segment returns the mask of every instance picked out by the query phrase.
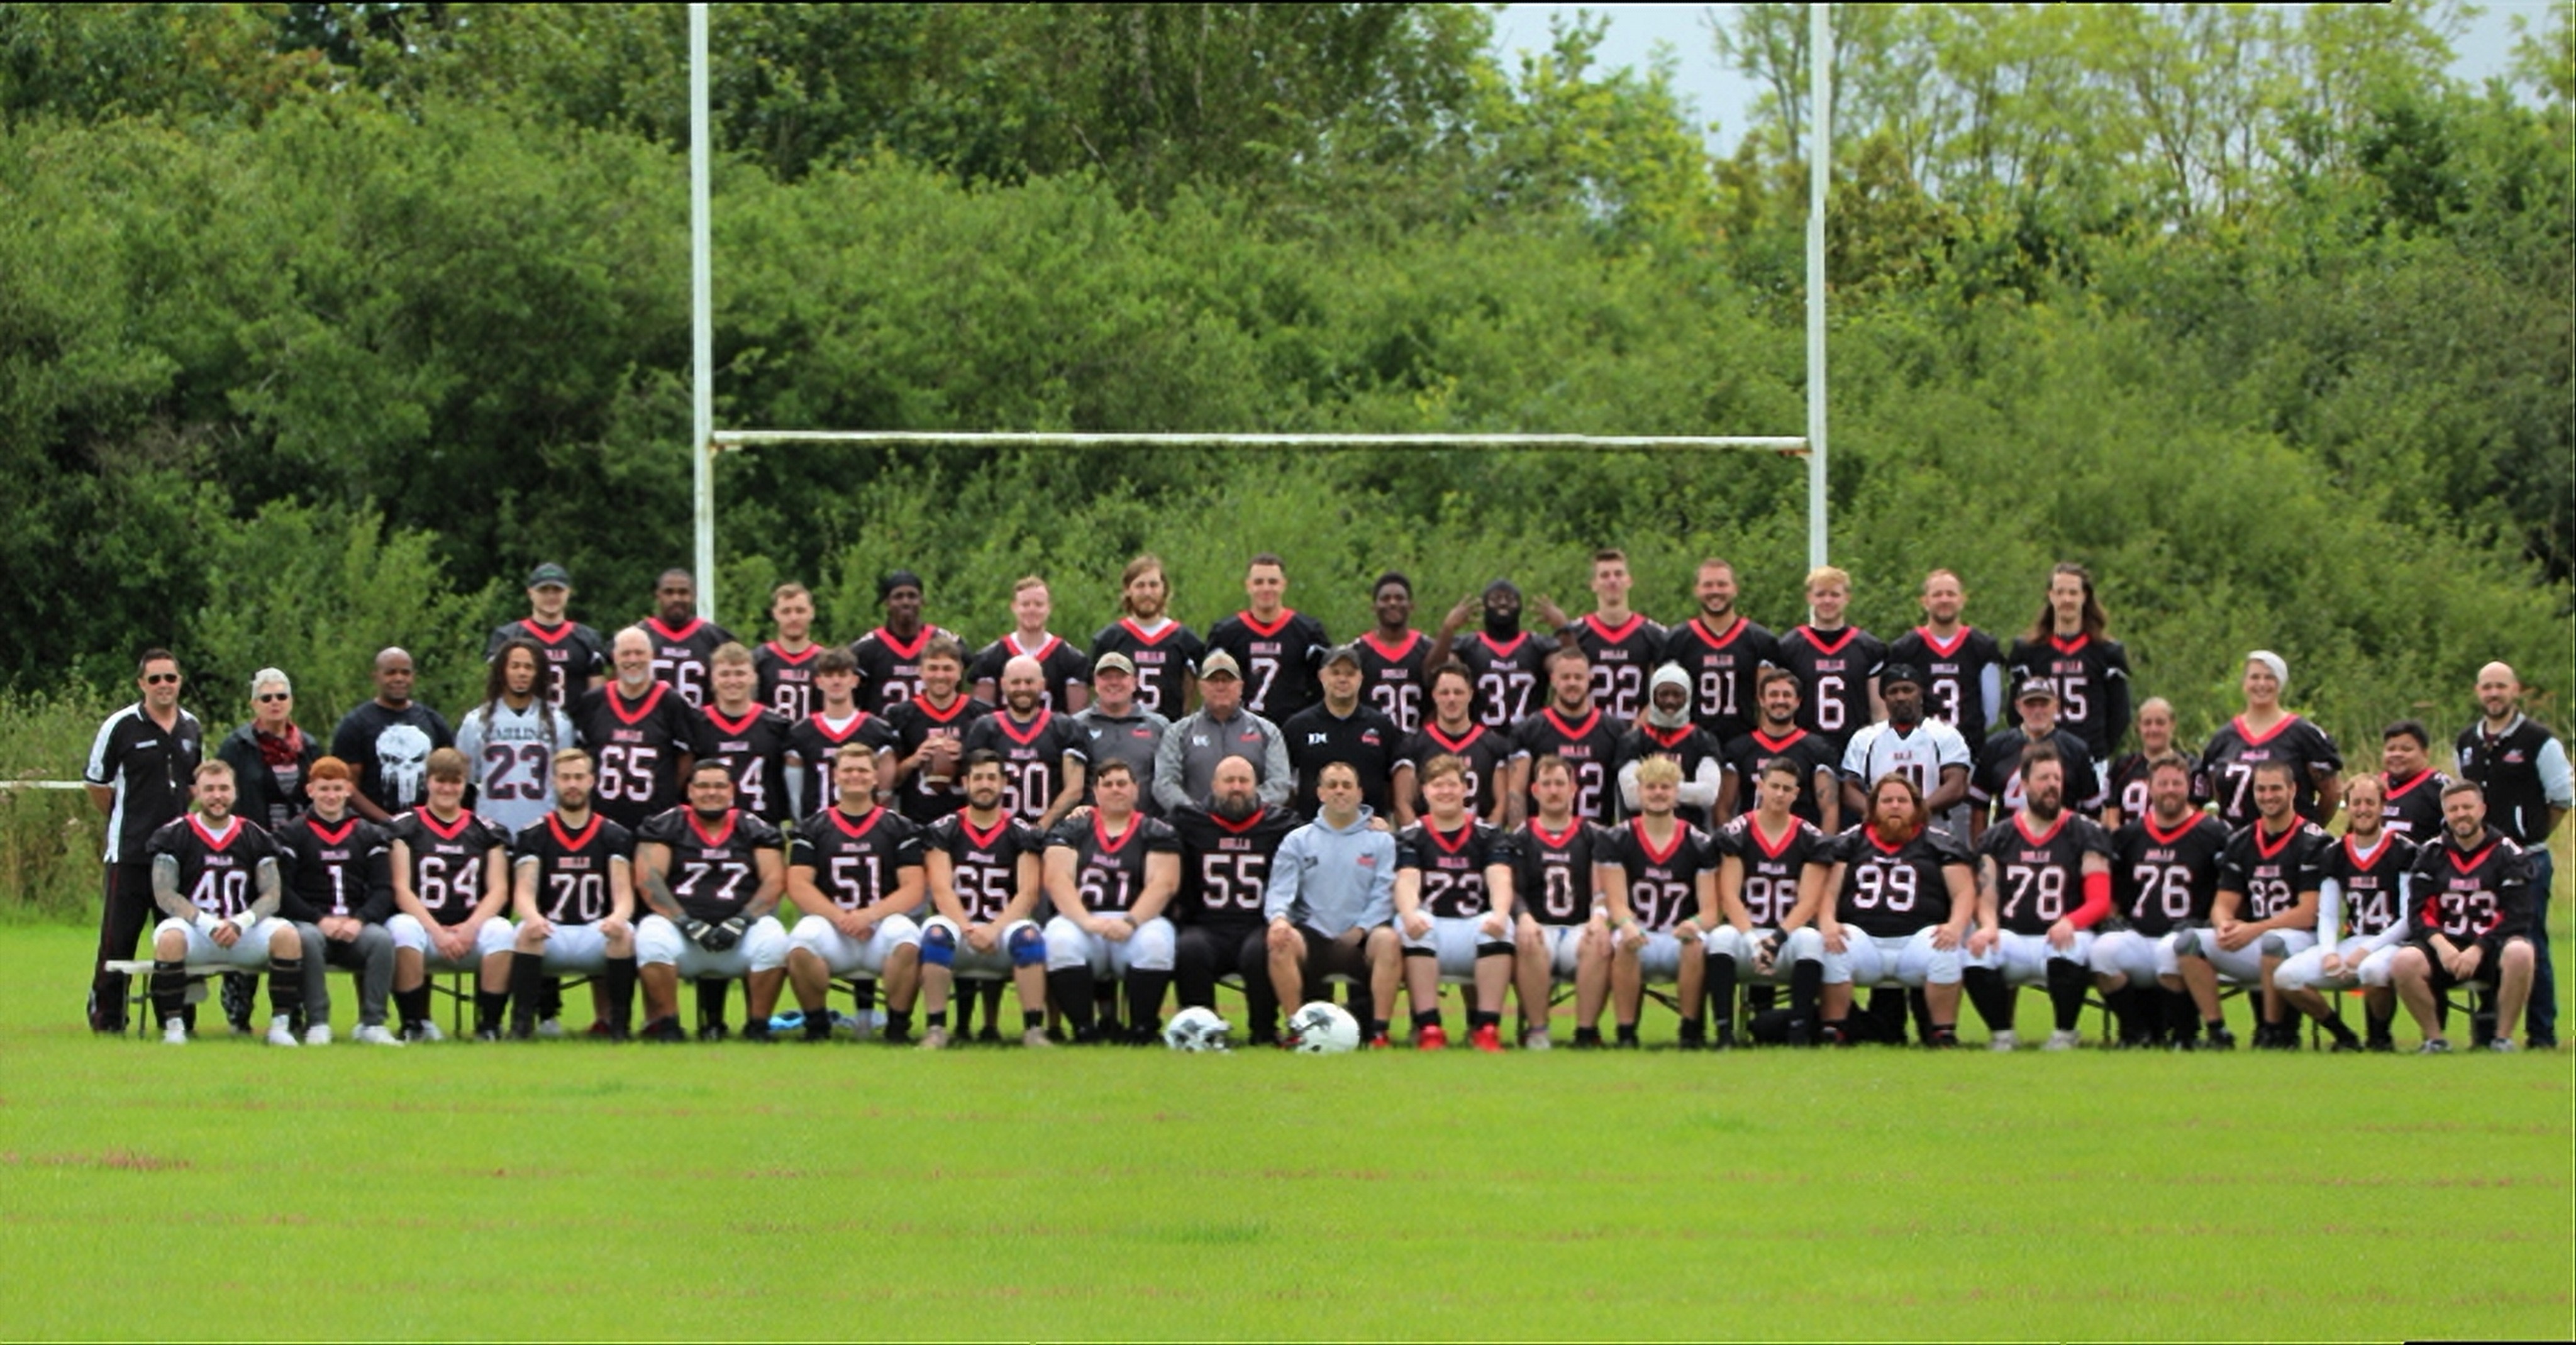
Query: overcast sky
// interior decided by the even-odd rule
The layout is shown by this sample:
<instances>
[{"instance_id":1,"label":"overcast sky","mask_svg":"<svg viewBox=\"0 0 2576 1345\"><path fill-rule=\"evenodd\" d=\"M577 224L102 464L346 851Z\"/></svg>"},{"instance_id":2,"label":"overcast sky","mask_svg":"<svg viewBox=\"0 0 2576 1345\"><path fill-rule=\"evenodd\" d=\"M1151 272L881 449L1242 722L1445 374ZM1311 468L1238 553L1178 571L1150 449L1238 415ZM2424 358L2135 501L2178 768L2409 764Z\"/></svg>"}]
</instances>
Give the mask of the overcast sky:
<instances>
[{"instance_id":1,"label":"overcast sky","mask_svg":"<svg viewBox=\"0 0 2576 1345\"><path fill-rule=\"evenodd\" d=\"M1496 40L1509 68L1517 68L1516 52L1547 47L1551 14L1588 9L1611 19L1599 56L1606 67L1645 66L1658 42L1669 46L1677 59L1678 90L1691 101L1700 123L1719 123L1709 142L1721 153L1731 150L1747 124L1755 90L1742 76L1721 66L1711 43L1707 16L1710 10L1732 11L1732 5L1676 4L1596 4L1592 5L1514 4L1502 6L1494 21ZM2505 0L2485 6L2459 41L2454 73L2473 82L2506 72L2513 37L2507 15L2521 13L2537 24L2546 13L2546 0Z\"/></svg>"}]
</instances>

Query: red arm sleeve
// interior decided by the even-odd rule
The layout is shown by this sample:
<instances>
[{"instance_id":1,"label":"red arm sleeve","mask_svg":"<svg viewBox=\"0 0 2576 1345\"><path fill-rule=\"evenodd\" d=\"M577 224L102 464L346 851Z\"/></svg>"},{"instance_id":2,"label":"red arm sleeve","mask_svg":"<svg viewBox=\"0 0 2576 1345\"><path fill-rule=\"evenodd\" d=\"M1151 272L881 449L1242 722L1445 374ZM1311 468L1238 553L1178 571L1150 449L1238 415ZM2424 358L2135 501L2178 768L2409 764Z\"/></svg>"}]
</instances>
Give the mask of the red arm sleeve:
<instances>
[{"instance_id":1,"label":"red arm sleeve","mask_svg":"<svg viewBox=\"0 0 2576 1345\"><path fill-rule=\"evenodd\" d=\"M2089 929L2109 914L2112 908L2111 891L2111 876L2107 871L2082 874L2084 898L2082 904L2067 916L2069 923L2078 930Z\"/></svg>"}]
</instances>

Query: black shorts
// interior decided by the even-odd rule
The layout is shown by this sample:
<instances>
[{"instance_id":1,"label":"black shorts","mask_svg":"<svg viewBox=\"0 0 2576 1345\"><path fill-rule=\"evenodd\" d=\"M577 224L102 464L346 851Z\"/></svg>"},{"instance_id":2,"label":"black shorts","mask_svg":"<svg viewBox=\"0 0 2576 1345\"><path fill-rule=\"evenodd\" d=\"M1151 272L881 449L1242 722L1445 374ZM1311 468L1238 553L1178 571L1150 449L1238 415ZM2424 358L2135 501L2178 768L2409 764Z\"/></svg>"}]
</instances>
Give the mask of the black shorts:
<instances>
[{"instance_id":1,"label":"black shorts","mask_svg":"<svg viewBox=\"0 0 2576 1345\"><path fill-rule=\"evenodd\" d=\"M1349 939L1327 936L1308 926L1298 925L1296 929L1306 945L1303 971L1306 984L1311 988L1320 985L1326 977L1343 976L1362 986L1369 984L1370 970L1366 949L1368 930L1355 931L1360 937Z\"/></svg>"},{"instance_id":2,"label":"black shorts","mask_svg":"<svg viewBox=\"0 0 2576 1345\"><path fill-rule=\"evenodd\" d=\"M2476 974L2472 980L2464 983L2445 966L2437 949L2428 941L2412 941L2407 946L2421 950L2429 966L2428 986L2438 995L2465 984L2481 989L2493 988L2505 944L2522 941L2521 936L2512 936L2501 943L2482 940L2475 945L2483 950Z\"/></svg>"}]
</instances>

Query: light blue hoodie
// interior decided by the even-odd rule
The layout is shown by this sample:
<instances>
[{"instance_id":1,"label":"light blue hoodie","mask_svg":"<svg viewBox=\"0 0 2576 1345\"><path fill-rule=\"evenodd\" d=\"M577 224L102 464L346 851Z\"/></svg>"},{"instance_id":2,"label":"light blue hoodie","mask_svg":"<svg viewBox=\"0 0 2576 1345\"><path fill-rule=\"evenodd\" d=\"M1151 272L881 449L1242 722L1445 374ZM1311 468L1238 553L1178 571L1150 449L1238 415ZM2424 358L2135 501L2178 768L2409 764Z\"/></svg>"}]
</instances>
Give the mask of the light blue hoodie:
<instances>
[{"instance_id":1,"label":"light blue hoodie","mask_svg":"<svg viewBox=\"0 0 2576 1345\"><path fill-rule=\"evenodd\" d=\"M1397 851L1393 834L1370 828L1371 811L1363 807L1350 827L1336 829L1320 818L1289 834L1273 862L1265 902L1265 918L1284 917L1330 938L1354 928L1368 929L1391 922L1394 914L1393 899Z\"/></svg>"}]
</instances>

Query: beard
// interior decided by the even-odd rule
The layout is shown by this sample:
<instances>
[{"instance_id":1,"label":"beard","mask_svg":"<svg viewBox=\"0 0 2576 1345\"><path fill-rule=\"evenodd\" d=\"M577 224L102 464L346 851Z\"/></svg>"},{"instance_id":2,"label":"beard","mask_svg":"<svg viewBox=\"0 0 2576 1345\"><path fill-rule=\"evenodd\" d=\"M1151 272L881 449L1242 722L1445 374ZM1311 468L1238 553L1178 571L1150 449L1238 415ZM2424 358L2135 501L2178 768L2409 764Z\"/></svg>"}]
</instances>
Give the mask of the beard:
<instances>
[{"instance_id":1,"label":"beard","mask_svg":"<svg viewBox=\"0 0 2576 1345\"><path fill-rule=\"evenodd\" d=\"M1255 815L1261 809L1257 794L1242 796L1231 796L1219 795L1212 798L1210 810L1213 815L1230 822L1241 822Z\"/></svg>"},{"instance_id":2,"label":"beard","mask_svg":"<svg viewBox=\"0 0 2576 1345\"><path fill-rule=\"evenodd\" d=\"M1919 810L1900 820L1883 815L1870 823L1870 828L1882 842L1901 846L1916 838L1924 829L1925 819Z\"/></svg>"}]
</instances>

